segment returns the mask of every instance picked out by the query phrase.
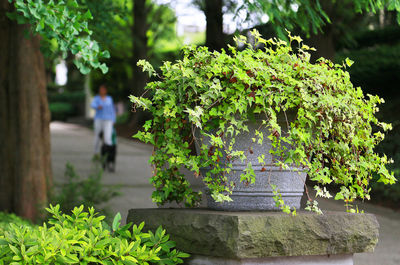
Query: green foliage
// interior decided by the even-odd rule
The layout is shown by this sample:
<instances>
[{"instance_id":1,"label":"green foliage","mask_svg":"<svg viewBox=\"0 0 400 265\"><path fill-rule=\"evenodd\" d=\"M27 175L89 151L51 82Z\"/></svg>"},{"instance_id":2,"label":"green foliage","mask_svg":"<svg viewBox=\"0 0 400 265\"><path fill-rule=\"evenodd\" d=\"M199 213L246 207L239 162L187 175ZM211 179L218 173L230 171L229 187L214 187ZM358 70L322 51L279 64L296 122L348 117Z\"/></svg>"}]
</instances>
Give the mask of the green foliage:
<instances>
[{"instance_id":1,"label":"green foliage","mask_svg":"<svg viewBox=\"0 0 400 265\"><path fill-rule=\"evenodd\" d=\"M346 57L350 57L357 62L349 70L352 82L370 93L376 93L386 98L386 103L380 107L380 111L377 116L382 120L393 124L393 128L379 145L375 151L386 154L394 159L394 163L389 168L394 171L396 178L400 175L400 136L400 120L398 115L398 111L400 92L395 84L400 83L400 78L399 74L400 68L400 35L398 26L363 32L355 36L355 45L348 47L353 49L345 49L338 53L337 62ZM388 186L378 181L379 177L375 175L371 184L372 189L371 194L375 202L382 203L398 208L400 201L400 183L396 182L394 185Z\"/></svg>"},{"instance_id":2,"label":"green foliage","mask_svg":"<svg viewBox=\"0 0 400 265\"><path fill-rule=\"evenodd\" d=\"M100 5L98 0L83 0L79 2L80 10L84 11L89 10L93 17L93 19L88 20L89 27L93 32L92 37L101 44L101 46L108 50L113 55L113 49L119 49L122 40L128 40L130 35L129 31L127 32L125 28L121 27L123 23L127 23L131 14L131 10L129 10L128 5L132 2L129 0L102 0Z\"/></svg>"},{"instance_id":3,"label":"green foliage","mask_svg":"<svg viewBox=\"0 0 400 265\"><path fill-rule=\"evenodd\" d=\"M59 205L52 207L46 209L53 217L41 226L34 227L23 225L11 224L9 229L0 234L0 264L18 265L29 264L52 264L56 265L67 264L124 264L129 265L137 264L146 265L151 264L170 265L183 263L182 259L189 256L174 249L175 243L169 240L169 236L160 226L155 233L150 231L146 233L142 231L144 224L136 225L129 224L121 227L119 213L116 218L111 229L102 221L105 217L96 215L94 208L89 208L88 212L83 211L83 206L74 208L71 215L63 214Z\"/></svg>"},{"instance_id":4,"label":"green foliage","mask_svg":"<svg viewBox=\"0 0 400 265\"><path fill-rule=\"evenodd\" d=\"M94 161L94 167L90 175L86 178L81 178L76 172L74 167L69 163L66 164L65 175L67 181L61 185L60 190L53 195L51 200L53 204L60 204L62 212L69 212L79 205L84 205L88 207L94 207L98 208L108 202L112 199L119 195L117 187L105 187L102 181L103 171L101 167L101 163L98 161ZM107 216L109 216L109 212L107 208L102 208L101 212Z\"/></svg>"},{"instance_id":5,"label":"green foliage","mask_svg":"<svg viewBox=\"0 0 400 265\"><path fill-rule=\"evenodd\" d=\"M400 145L400 119L397 114L398 112L398 107L400 103L399 95L392 92L392 98L389 99L387 103L383 106L381 115L382 119L392 122L393 126L393 130L389 132L387 136L383 142L378 146L377 151L389 155L393 158L395 162L391 165L390 164L390 169L393 170L396 177L400 176L400 151L399 153ZM383 202L387 206L392 206L396 208L400 205L400 182L396 182L395 184L388 187L379 181L379 177L375 176L371 184L372 188L371 194L373 195L374 201L379 202Z\"/></svg>"},{"instance_id":6,"label":"green foliage","mask_svg":"<svg viewBox=\"0 0 400 265\"><path fill-rule=\"evenodd\" d=\"M59 120L63 121L67 120L67 118L73 115L74 111L72 104L68 103L57 102L55 103L49 103L49 108L51 115L51 119L54 120Z\"/></svg>"},{"instance_id":7,"label":"green foliage","mask_svg":"<svg viewBox=\"0 0 400 265\"><path fill-rule=\"evenodd\" d=\"M41 35L46 44L47 51L61 51L64 59L69 51L76 55L74 63L83 74L89 73L91 68L99 68L104 74L109 70L104 63L100 63L99 59L104 58L109 58L109 52L101 50L98 43L91 38L92 32L88 26L88 21L94 18L89 10L81 10L77 0L70 0L66 1L54 0L47 1L39 0L9 0L9 2L14 4L15 12L8 14L9 18L15 19L20 24L30 24L33 33Z\"/></svg>"},{"instance_id":8,"label":"green foliage","mask_svg":"<svg viewBox=\"0 0 400 265\"><path fill-rule=\"evenodd\" d=\"M11 223L16 225L19 226L32 226L32 224L30 222L26 220L21 218L14 214L9 214L2 212L0 212L0 236L5 233L3 232L10 229L10 225Z\"/></svg>"},{"instance_id":9,"label":"green foliage","mask_svg":"<svg viewBox=\"0 0 400 265\"><path fill-rule=\"evenodd\" d=\"M371 95L365 97L361 89L353 87L346 69L353 62L347 59L343 66L322 58L316 63L310 63L309 47L301 43L301 38L289 36L290 42L274 39L264 40L257 31L253 31L254 45L243 36L236 38L237 44L245 48L241 50L230 46L230 52L211 52L205 47L187 47L183 50L184 58L174 63L165 62L161 69L161 80L149 83L147 88L151 93L151 98L130 97L136 107L150 111L155 118L146 122L144 130L135 135L138 139L155 145L155 151L149 161L154 165L154 174L151 179L156 189L152 199L160 204L170 201L184 202L189 206L195 205L200 199L200 194L193 191L189 183L179 169L184 167L200 175L200 168L212 168L202 178L216 200L228 200L234 185L226 180L234 160L245 161L251 145L245 151L234 148L234 136L249 130L246 122L257 116L263 122L255 133L254 145L270 140L273 148L269 151L276 165L284 169L293 166L303 168L311 179L319 184L318 190L332 182L340 185L340 190L334 198L350 202L357 198L369 199L369 183L374 172L378 173L380 182L393 185L395 178L385 167L391 161L384 155L377 154L373 149L384 137L384 131L390 129L390 125L379 121L375 116L382 99ZM250 163L242 175L242 181L254 182L254 172ZM285 118L286 127L279 124L278 117L291 113L296 117L292 122ZM201 149L200 154L193 154L190 147L195 142ZM203 137L209 138L212 146L201 144L198 133ZM265 136L260 130L263 126L271 133ZM148 68L150 74L155 73L148 64L141 63ZM259 156L260 163L265 163L262 155Z\"/></svg>"},{"instance_id":10,"label":"green foliage","mask_svg":"<svg viewBox=\"0 0 400 265\"><path fill-rule=\"evenodd\" d=\"M352 35L353 40L351 43L340 41L337 43L336 48L338 50L347 49L351 49L355 51L368 47L373 47L377 45L387 44L398 44L400 37L400 27L398 25L390 26L382 28L371 30L360 30ZM370 57L375 58L375 55ZM347 51L351 53L353 51ZM373 53L374 51L369 50ZM363 61L359 63L364 63Z\"/></svg>"},{"instance_id":11,"label":"green foliage","mask_svg":"<svg viewBox=\"0 0 400 265\"><path fill-rule=\"evenodd\" d=\"M122 113L123 114L117 116L115 124L118 125L122 124L126 124L129 120L130 116L130 112L126 112Z\"/></svg>"},{"instance_id":12,"label":"green foliage","mask_svg":"<svg viewBox=\"0 0 400 265\"><path fill-rule=\"evenodd\" d=\"M322 29L324 25L331 23L329 16L331 15L333 6L338 3L338 6L343 7L341 13L360 13L364 12L371 13L375 13L379 10L385 9L397 12L397 20L400 24L400 0L355 0L346 2L328 1L322 1L318 0L314 1L304 0L277 0L273 1L255 0L244 0L237 10L246 10L248 14L252 13L252 16L248 15L248 19L254 19L255 15L268 15L269 21L274 24L279 37L285 38L285 29L293 30L297 27L307 34L311 33L316 33Z\"/></svg>"},{"instance_id":13,"label":"green foliage","mask_svg":"<svg viewBox=\"0 0 400 265\"><path fill-rule=\"evenodd\" d=\"M65 91L61 93L57 92L49 92L48 95L48 101L51 102L63 102L72 104L77 103L83 103L85 99L85 93L82 91Z\"/></svg>"},{"instance_id":14,"label":"green foliage","mask_svg":"<svg viewBox=\"0 0 400 265\"><path fill-rule=\"evenodd\" d=\"M49 90L48 95L49 107L51 115L52 120L60 120L64 121L68 118L73 116L80 115L79 111L83 109L84 104L85 100L85 95L83 91L75 91L71 92L69 91L65 91L61 93L50 91Z\"/></svg>"},{"instance_id":15,"label":"green foliage","mask_svg":"<svg viewBox=\"0 0 400 265\"><path fill-rule=\"evenodd\" d=\"M91 80L93 92L97 93L98 86L102 83L108 83L108 91L115 101L126 101L128 96L132 93L132 50L133 37L132 34L133 15L132 6L133 1L128 1L122 0L116 1L107 0L100 5L98 4L98 0L86 0L94 18L90 23L93 29L95 38L110 52L111 58L107 60L107 64L110 68L108 73L104 76L98 69L91 74ZM153 1L147 1L146 6L148 11L147 18L148 25L142 25L147 28L147 43L141 44L147 46L147 57L154 66L161 66L162 62L166 60L175 60L178 56L182 43L176 33L176 19L174 11L166 4L159 4ZM117 13L116 7L112 6L120 6L121 11ZM102 18L108 23L105 23L98 18ZM125 8L121 7L127 2ZM110 15L115 13L115 16Z\"/></svg>"}]
</instances>

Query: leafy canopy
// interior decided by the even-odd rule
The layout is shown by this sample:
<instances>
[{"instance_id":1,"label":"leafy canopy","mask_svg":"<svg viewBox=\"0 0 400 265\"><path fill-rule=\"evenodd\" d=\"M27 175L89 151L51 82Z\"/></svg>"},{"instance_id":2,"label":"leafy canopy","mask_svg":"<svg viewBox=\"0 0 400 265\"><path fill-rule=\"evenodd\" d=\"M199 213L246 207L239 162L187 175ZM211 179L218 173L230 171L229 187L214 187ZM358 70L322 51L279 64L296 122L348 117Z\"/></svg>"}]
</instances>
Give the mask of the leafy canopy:
<instances>
[{"instance_id":1,"label":"leafy canopy","mask_svg":"<svg viewBox=\"0 0 400 265\"><path fill-rule=\"evenodd\" d=\"M364 95L360 87L354 88L345 69L353 63L347 58L342 66L322 58L311 64L309 51L314 49L302 44L301 38L289 35L290 43L277 39L264 40L257 31L253 31L251 40L241 36L235 39L240 49L230 46L229 51L211 52L205 47L187 47L183 50L184 58L174 63L165 62L161 69L160 80L147 84L149 98L131 96L131 101L138 107L151 112L155 118L146 122L144 130L136 134L136 138L154 145L155 149L150 160L154 167L154 173L151 180L156 188L152 199L160 204L170 201L183 202L188 206L196 205L200 199L200 193L193 191L180 169L184 167L201 177L216 201L228 200L234 186L228 178L234 160L246 161L246 157L253 145L239 150L235 145L235 136L249 130L248 121L257 117L262 122L253 139L254 147L270 140L272 150L265 150L258 158L260 165L266 165L266 155L273 155L273 164L285 169L294 166L306 171L309 177L320 185L315 187L319 196L330 196L322 187L333 182L341 187L335 198L350 202L357 198L369 199L369 183L373 173L377 173L384 184L395 183L394 175L385 168L391 160L374 152L374 148L384 137L383 132L391 128L389 124L381 123L375 116L378 104L384 101L377 96ZM251 165L242 174L242 182L253 183L255 175ZM149 63L142 61L138 63L152 76L158 75ZM200 151L195 155L190 148L195 143ZM210 145L202 144L201 137L210 138ZM203 175L199 170L203 168L212 168ZM278 119L285 116L284 126ZM290 114L296 118L291 120L286 118ZM278 206L288 211L282 203Z\"/></svg>"},{"instance_id":2,"label":"leafy canopy","mask_svg":"<svg viewBox=\"0 0 400 265\"><path fill-rule=\"evenodd\" d=\"M14 4L15 12L8 14L8 17L16 20L20 24L30 24L32 32L36 34L40 34L44 40L46 48L53 51L60 51L65 59L69 50L75 55L74 63L83 74L89 73L92 68L99 68L105 74L108 70L107 65L98 61L103 58L109 58L109 52L101 50L97 41L91 38L93 32L89 28L88 21L94 18L89 10L85 11L81 10L77 0L51 0L47 1L39 0L9 0L9 2Z\"/></svg>"},{"instance_id":3,"label":"leafy canopy","mask_svg":"<svg viewBox=\"0 0 400 265\"><path fill-rule=\"evenodd\" d=\"M331 22L329 16L330 9L336 1L334 0L323 1L317 0L313 1L305 0L276 0L272 1L258 0L243 0L239 6L237 12L243 9L248 15L248 19L257 16L267 15L270 22L274 24L279 35L283 38L285 37L285 29L294 30L296 26L306 33L316 33L321 30L324 25ZM375 13L379 10L386 9L389 11L396 11L398 24L400 21L400 0L353 0L350 4L346 3L340 3L348 9L353 9L354 13L370 12Z\"/></svg>"}]
</instances>

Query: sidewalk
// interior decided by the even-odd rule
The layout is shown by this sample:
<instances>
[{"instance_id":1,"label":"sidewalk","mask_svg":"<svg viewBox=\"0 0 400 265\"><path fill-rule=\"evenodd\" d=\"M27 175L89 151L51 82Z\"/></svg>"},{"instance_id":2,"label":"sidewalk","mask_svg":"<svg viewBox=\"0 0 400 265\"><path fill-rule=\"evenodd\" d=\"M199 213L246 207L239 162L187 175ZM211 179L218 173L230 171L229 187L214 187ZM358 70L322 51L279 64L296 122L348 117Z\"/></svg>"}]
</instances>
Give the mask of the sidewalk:
<instances>
[{"instance_id":1,"label":"sidewalk","mask_svg":"<svg viewBox=\"0 0 400 265\"><path fill-rule=\"evenodd\" d=\"M120 212L122 216L122 220L125 220L128 210L132 208L147 208L156 207L151 200L152 187L148 180L151 175L151 169L147 162L152 150L151 146L137 142L119 138L118 141L117 162L116 173L104 173L104 184L109 185L118 185L122 186L121 191L123 195L112 200L110 204L110 209L115 213ZM90 170L91 160L93 153L93 137L92 133L89 129L76 125L58 122L52 122L51 127L52 163L54 179L55 183L63 182L64 176L65 164L69 162L74 165L78 173L82 176L87 176ZM400 213L381 207L369 204L365 204L363 208L365 212L372 213L376 215L380 225L380 236L378 245L374 253L360 254L355 254L355 265L400 265ZM339 202L322 200L320 202L322 210L328 210L343 211L344 207Z\"/></svg>"}]
</instances>

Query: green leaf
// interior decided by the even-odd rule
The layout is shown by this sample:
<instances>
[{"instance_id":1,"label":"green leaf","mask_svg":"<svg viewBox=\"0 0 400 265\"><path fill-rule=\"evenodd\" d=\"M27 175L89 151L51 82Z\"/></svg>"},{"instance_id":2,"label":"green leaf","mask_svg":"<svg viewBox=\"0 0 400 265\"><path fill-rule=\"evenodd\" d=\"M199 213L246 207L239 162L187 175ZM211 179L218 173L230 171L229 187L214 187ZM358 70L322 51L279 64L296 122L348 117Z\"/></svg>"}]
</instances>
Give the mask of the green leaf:
<instances>
[{"instance_id":1,"label":"green leaf","mask_svg":"<svg viewBox=\"0 0 400 265\"><path fill-rule=\"evenodd\" d=\"M113 231L117 231L120 225L121 218L121 214L118 212L115 216L113 220L112 227Z\"/></svg>"},{"instance_id":2,"label":"green leaf","mask_svg":"<svg viewBox=\"0 0 400 265\"><path fill-rule=\"evenodd\" d=\"M93 19L93 17L90 11L91 10L87 10L87 11L83 16L82 18L85 19Z\"/></svg>"},{"instance_id":3,"label":"green leaf","mask_svg":"<svg viewBox=\"0 0 400 265\"><path fill-rule=\"evenodd\" d=\"M354 61L353 61L348 58L346 58L345 61L347 66L349 66L349 67L353 65Z\"/></svg>"}]
</instances>

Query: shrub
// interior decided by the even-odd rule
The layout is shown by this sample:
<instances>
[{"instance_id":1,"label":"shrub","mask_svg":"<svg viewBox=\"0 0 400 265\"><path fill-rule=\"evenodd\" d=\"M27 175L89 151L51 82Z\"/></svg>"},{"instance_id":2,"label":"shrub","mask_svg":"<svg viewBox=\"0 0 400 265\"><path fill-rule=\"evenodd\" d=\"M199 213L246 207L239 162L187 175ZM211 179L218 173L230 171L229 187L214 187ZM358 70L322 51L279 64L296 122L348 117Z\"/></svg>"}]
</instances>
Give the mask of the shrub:
<instances>
[{"instance_id":1,"label":"shrub","mask_svg":"<svg viewBox=\"0 0 400 265\"><path fill-rule=\"evenodd\" d=\"M54 120L59 120L64 121L74 113L74 106L69 103L63 103L59 102L57 103L51 103L49 104L49 108L51 115L51 119Z\"/></svg>"},{"instance_id":2,"label":"shrub","mask_svg":"<svg viewBox=\"0 0 400 265\"><path fill-rule=\"evenodd\" d=\"M69 163L66 164L65 175L67 182L62 184L60 190L53 195L51 200L53 204L57 204L61 205L61 210L64 212L71 212L76 207L80 205L84 205L87 207L94 207L98 208L117 196L119 196L118 187L114 186L106 188L102 182L103 172L100 161L97 159L93 159L93 167L90 175L86 178L82 178L77 173L73 165ZM107 208L101 208L100 212L108 217L110 216Z\"/></svg>"},{"instance_id":3,"label":"shrub","mask_svg":"<svg viewBox=\"0 0 400 265\"><path fill-rule=\"evenodd\" d=\"M75 91L71 92L69 91L65 91L61 93L56 92L52 92L48 94L48 98L49 102L61 102L73 104L82 103L85 101L85 93L82 91Z\"/></svg>"},{"instance_id":4,"label":"shrub","mask_svg":"<svg viewBox=\"0 0 400 265\"><path fill-rule=\"evenodd\" d=\"M130 116L130 112L125 112L120 115L118 115L116 119L116 123L115 123L116 125L125 124L129 121Z\"/></svg>"},{"instance_id":5,"label":"shrub","mask_svg":"<svg viewBox=\"0 0 400 265\"><path fill-rule=\"evenodd\" d=\"M4 231L9 229L11 223L16 225L19 226L32 226L32 224L27 220L23 219L20 217L14 214L9 214L2 212L0 212L0 235L4 233Z\"/></svg>"},{"instance_id":6,"label":"shrub","mask_svg":"<svg viewBox=\"0 0 400 265\"><path fill-rule=\"evenodd\" d=\"M79 114L83 111L83 108L85 100L85 95L83 91L75 91L73 92L67 91L61 93L55 92L49 92L48 97L50 111L52 120L59 120L63 121L67 120L67 118L75 116Z\"/></svg>"},{"instance_id":7,"label":"shrub","mask_svg":"<svg viewBox=\"0 0 400 265\"><path fill-rule=\"evenodd\" d=\"M120 214L115 218L111 229L103 222L104 216L97 216L93 208L89 208L88 212L83 212L83 206L74 208L71 215L61 213L58 206L51 206L47 210L52 216L49 222L37 227L21 226L12 223L9 230L0 235L0 264L18 265L23 264L102 264L144 264L151 264L170 265L183 263L182 258L189 256L174 249L175 243L169 240L169 236L160 226L155 233L150 231L146 233L142 231L144 224L142 222L139 226L130 224L120 227Z\"/></svg>"}]
</instances>

